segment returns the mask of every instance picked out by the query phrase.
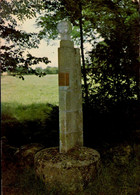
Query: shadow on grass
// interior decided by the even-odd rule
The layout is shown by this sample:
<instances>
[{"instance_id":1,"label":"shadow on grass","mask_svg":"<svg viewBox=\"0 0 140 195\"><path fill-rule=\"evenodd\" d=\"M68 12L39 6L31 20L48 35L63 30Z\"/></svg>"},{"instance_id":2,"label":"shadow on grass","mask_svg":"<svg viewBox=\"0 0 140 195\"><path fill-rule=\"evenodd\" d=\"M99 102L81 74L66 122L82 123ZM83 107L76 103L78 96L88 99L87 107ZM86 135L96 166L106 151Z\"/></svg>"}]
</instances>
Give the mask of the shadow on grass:
<instances>
[{"instance_id":1,"label":"shadow on grass","mask_svg":"<svg viewBox=\"0 0 140 195\"><path fill-rule=\"evenodd\" d=\"M6 136L9 144L18 147L30 143L40 143L47 147L58 146L59 138L59 113L58 106L47 104L34 104L25 106L21 105L4 103L2 106L2 136ZM107 143L109 147L110 143L127 141L131 138L132 143L134 141L130 131L139 127L135 122L136 117L134 116L137 106L128 104L130 105L118 105L111 108L110 112L106 112L102 113L100 109L90 107L92 108L87 112L84 107L84 131L85 145L98 149L98 146L102 146ZM125 194L136 195L140 193L140 174L139 157L131 158L127 165L115 164L110 156L118 153L119 150L113 150L111 147L111 154L100 150L101 156L103 163L93 184L83 191L78 194L109 195L121 195ZM36 176L33 169L24 170L24 172L18 172L17 167L15 167L15 160L12 164L10 155L8 163L9 167L9 160L12 165L5 171L8 171L4 174L5 180L5 184L9 181L8 185L3 187L4 194L31 194L35 195L60 194L67 194L67 192L60 192L59 186L56 186L56 189L49 189L49 186L45 186Z\"/></svg>"},{"instance_id":2,"label":"shadow on grass","mask_svg":"<svg viewBox=\"0 0 140 195\"><path fill-rule=\"evenodd\" d=\"M33 143L37 142L42 144L47 147L58 146L59 144L59 110L58 106L50 104L42 104L20 105L16 104L2 103L2 136L6 136L10 145L19 146L26 144ZM126 141L131 143L135 142L133 135L133 131L140 128L139 120L139 109L137 101L130 101L126 102L121 102L115 105L110 105L110 108L108 110L104 110L96 105L91 105L89 109L86 109L85 104L83 108L84 136L84 144L85 146L94 148L98 150L98 146L103 146L107 147L107 145L121 143Z\"/></svg>"},{"instance_id":3,"label":"shadow on grass","mask_svg":"<svg viewBox=\"0 0 140 195\"><path fill-rule=\"evenodd\" d=\"M137 158L135 158L130 161L125 166L123 165L117 166L114 162L110 161L108 162L104 162L101 166L98 171L97 177L93 179L93 182L81 192L75 194L78 195L87 195L85 194L94 195L122 195L126 194L133 195L138 195L140 192L140 169L139 162ZM9 195L16 194L23 195L23 194L27 195L31 194L32 195L64 195L68 194L70 195L65 188L60 188L58 184L53 188L51 188L48 184L44 184L36 175L34 169L32 168L25 169L21 171L15 168L15 164L12 165L10 170L4 176L3 180L7 180L3 184L7 183L7 185L3 185L3 190L4 194ZM9 183L6 182L9 179ZM15 178L15 181L12 179Z\"/></svg>"},{"instance_id":4,"label":"shadow on grass","mask_svg":"<svg viewBox=\"0 0 140 195\"><path fill-rule=\"evenodd\" d=\"M3 103L2 106L2 124L1 122L2 130L2 136L6 136L8 140L9 144L19 147L19 146L30 143L36 143L34 142L40 143L48 147L54 146L58 146L59 132L59 123L58 106L53 105L49 104L39 104L25 105L27 106L12 104L14 105Z\"/></svg>"}]
</instances>

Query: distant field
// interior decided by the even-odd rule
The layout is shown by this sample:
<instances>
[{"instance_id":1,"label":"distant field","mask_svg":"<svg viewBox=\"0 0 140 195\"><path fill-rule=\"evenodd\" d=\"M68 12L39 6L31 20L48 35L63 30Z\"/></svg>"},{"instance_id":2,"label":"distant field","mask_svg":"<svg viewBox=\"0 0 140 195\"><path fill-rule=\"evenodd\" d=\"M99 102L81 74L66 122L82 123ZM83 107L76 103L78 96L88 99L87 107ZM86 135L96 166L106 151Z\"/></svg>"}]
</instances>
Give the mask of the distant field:
<instances>
[{"instance_id":1,"label":"distant field","mask_svg":"<svg viewBox=\"0 0 140 195\"><path fill-rule=\"evenodd\" d=\"M10 76L2 76L1 79L1 102L4 103L9 103L27 105L37 103L49 103L58 105L58 75L48 75L40 78L40 77L33 75L28 75L24 76L25 80L24 80Z\"/></svg>"}]
</instances>

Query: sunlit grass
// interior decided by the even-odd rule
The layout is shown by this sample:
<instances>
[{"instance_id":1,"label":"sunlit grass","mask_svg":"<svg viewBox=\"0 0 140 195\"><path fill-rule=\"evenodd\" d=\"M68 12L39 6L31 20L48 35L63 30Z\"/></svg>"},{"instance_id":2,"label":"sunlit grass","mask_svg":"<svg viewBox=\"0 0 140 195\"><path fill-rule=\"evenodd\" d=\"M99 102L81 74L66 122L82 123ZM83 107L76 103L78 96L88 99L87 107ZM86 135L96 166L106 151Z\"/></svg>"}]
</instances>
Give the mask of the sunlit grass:
<instances>
[{"instance_id":1,"label":"sunlit grass","mask_svg":"<svg viewBox=\"0 0 140 195\"><path fill-rule=\"evenodd\" d=\"M48 75L40 78L36 76L32 75L31 75L24 76L25 80L24 80L11 76L2 76L1 79L1 102L4 103L11 103L15 105L17 104L28 105L35 103L46 103L57 104L58 106L58 76L56 75Z\"/></svg>"},{"instance_id":2,"label":"sunlit grass","mask_svg":"<svg viewBox=\"0 0 140 195\"><path fill-rule=\"evenodd\" d=\"M56 136L58 132L58 86L57 75L49 75L40 78L36 76L27 75L29 76L24 76L25 80L18 79L12 76L2 76L1 83L1 100L2 132L2 136L5 135L8 139L10 143L18 146L24 144L32 142L38 142L45 143L48 145L56 145L57 140L58 136Z\"/></svg>"},{"instance_id":3,"label":"sunlit grass","mask_svg":"<svg viewBox=\"0 0 140 195\"><path fill-rule=\"evenodd\" d=\"M14 102L15 103L9 104L11 103L2 103L2 119L5 120L9 119L8 120L13 118L21 122L29 120L31 121L35 121L38 120L43 121L47 118L48 118L50 113L52 109L51 104L49 107L49 104L41 104L41 103L26 105L18 104Z\"/></svg>"}]
</instances>

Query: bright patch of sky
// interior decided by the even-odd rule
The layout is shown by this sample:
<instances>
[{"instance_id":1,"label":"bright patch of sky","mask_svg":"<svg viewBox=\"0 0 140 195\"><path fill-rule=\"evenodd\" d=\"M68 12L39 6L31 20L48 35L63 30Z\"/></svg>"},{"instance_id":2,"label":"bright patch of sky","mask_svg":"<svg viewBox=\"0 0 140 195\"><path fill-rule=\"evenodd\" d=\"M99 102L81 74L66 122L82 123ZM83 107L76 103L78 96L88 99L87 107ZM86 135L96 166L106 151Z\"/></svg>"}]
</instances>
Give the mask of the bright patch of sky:
<instances>
[{"instance_id":1,"label":"bright patch of sky","mask_svg":"<svg viewBox=\"0 0 140 195\"><path fill-rule=\"evenodd\" d=\"M35 49L35 48L28 50L26 51L28 51L33 55L37 57L48 57L49 61L51 61L52 62L47 65L49 66L53 66L57 67L58 65L58 52L57 52L59 45L60 40L51 40L48 44L45 40L41 40L39 47L40 48ZM35 33L39 32L39 28L37 28L35 21L35 19L31 19L27 20L23 23L19 23L20 26L18 27L22 30L25 30L27 32L35 32ZM41 63L37 65L36 66L36 67L40 67L44 68L48 67L45 64Z\"/></svg>"},{"instance_id":2,"label":"bright patch of sky","mask_svg":"<svg viewBox=\"0 0 140 195\"><path fill-rule=\"evenodd\" d=\"M49 61L51 61L52 62L47 65L49 66L53 66L58 67L58 48L60 43L60 39L56 40L50 40L49 43L47 41L43 40L42 39L39 46L40 47L36 49L32 49L28 51L33 55L37 57L48 57ZM36 25L35 18L31 19L26 20L23 24L19 23L20 25L19 29L24 30L27 32L39 32L39 29ZM84 42L85 53L91 49L91 45L87 42L85 44ZM45 64L41 63L32 67L39 67L46 68L47 66ZM96 42L97 40L99 41L104 40L98 36L100 35L98 34L97 33L97 37ZM76 45L75 46L76 48L80 48L80 46Z\"/></svg>"}]
</instances>

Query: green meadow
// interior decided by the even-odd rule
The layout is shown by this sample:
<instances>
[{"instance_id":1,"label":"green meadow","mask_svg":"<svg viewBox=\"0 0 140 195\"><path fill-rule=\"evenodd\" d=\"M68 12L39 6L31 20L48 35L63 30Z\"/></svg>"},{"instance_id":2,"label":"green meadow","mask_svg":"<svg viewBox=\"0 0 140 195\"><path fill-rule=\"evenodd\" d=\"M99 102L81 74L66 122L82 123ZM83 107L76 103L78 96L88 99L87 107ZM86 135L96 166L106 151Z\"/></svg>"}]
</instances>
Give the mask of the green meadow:
<instances>
[{"instance_id":1,"label":"green meadow","mask_svg":"<svg viewBox=\"0 0 140 195\"><path fill-rule=\"evenodd\" d=\"M24 80L11 76L2 76L1 81L1 101L2 107L1 105L2 119L2 136L6 136L11 145L20 146L24 144L35 142L41 142L47 146L54 145L58 145L58 125L59 127L58 120L58 75L48 75L43 77L39 77L34 75L25 75Z\"/></svg>"},{"instance_id":2,"label":"green meadow","mask_svg":"<svg viewBox=\"0 0 140 195\"><path fill-rule=\"evenodd\" d=\"M4 103L16 104L29 105L35 103L47 103L54 104L58 105L58 76L56 75L48 75L43 77L39 77L34 75L26 75L25 77L24 75L24 80L11 76L2 76L1 79L1 102Z\"/></svg>"}]
</instances>

